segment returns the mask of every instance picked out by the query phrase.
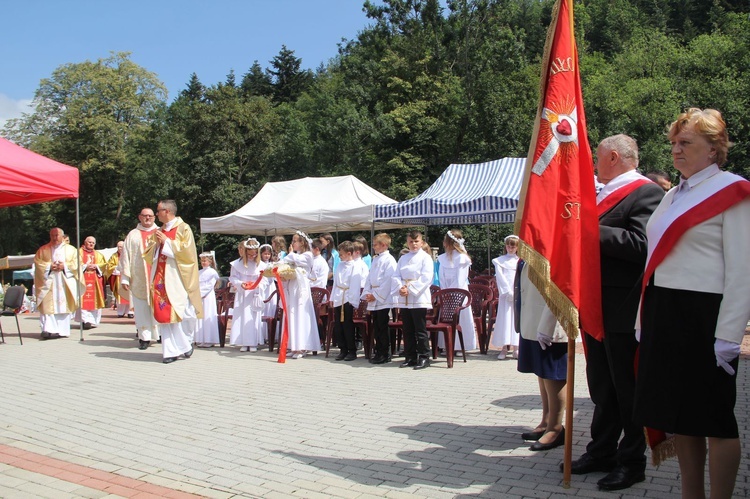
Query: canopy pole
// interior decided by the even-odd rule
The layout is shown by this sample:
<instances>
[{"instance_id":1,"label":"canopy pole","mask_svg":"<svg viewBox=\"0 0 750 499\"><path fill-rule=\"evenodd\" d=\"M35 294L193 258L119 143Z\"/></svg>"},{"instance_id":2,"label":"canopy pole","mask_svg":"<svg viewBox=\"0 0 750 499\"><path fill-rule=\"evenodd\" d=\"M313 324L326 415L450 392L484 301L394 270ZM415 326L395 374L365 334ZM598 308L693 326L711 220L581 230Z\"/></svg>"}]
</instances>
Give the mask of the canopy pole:
<instances>
[{"instance_id":1,"label":"canopy pole","mask_svg":"<svg viewBox=\"0 0 750 499\"><path fill-rule=\"evenodd\" d=\"M490 230L490 226L489 221L486 225L487 245L487 263L488 275L492 275L491 270L491 249Z\"/></svg>"},{"instance_id":2,"label":"canopy pole","mask_svg":"<svg viewBox=\"0 0 750 499\"><path fill-rule=\"evenodd\" d=\"M80 254L80 213L79 198L76 198L76 253L79 260L77 268L77 280L76 287L77 291L76 296L76 305L80 315L79 328L79 341L84 342L83 331L83 321L81 307L81 287L82 274Z\"/></svg>"}]
</instances>

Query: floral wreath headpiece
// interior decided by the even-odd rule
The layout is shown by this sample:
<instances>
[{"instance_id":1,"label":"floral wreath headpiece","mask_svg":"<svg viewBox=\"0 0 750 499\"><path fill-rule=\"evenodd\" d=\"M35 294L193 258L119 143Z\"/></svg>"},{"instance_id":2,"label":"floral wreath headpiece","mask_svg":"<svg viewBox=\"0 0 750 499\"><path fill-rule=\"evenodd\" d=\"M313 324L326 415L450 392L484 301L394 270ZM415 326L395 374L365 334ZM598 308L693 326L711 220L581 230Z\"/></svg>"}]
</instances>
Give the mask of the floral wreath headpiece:
<instances>
[{"instance_id":1,"label":"floral wreath headpiece","mask_svg":"<svg viewBox=\"0 0 750 499\"><path fill-rule=\"evenodd\" d=\"M447 232L447 236L453 240L454 242L458 244L461 249L465 251L465 247L464 245L465 239L461 238L457 238L452 232L452 231L448 230Z\"/></svg>"},{"instance_id":2,"label":"floral wreath headpiece","mask_svg":"<svg viewBox=\"0 0 750 499\"><path fill-rule=\"evenodd\" d=\"M261 244L259 248L259 253L262 253L266 247L267 248L273 253L273 249L271 245L269 244Z\"/></svg>"},{"instance_id":3,"label":"floral wreath headpiece","mask_svg":"<svg viewBox=\"0 0 750 499\"><path fill-rule=\"evenodd\" d=\"M212 262L212 268L216 269L217 267L215 255L215 251L211 250L213 251L203 252L199 255L199 259L202 258L206 258L210 257Z\"/></svg>"},{"instance_id":4,"label":"floral wreath headpiece","mask_svg":"<svg viewBox=\"0 0 750 499\"><path fill-rule=\"evenodd\" d=\"M248 249L257 249L261 246L258 240L254 238L248 238L247 240L243 242L243 246Z\"/></svg>"},{"instance_id":5,"label":"floral wreath headpiece","mask_svg":"<svg viewBox=\"0 0 750 499\"><path fill-rule=\"evenodd\" d=\"M310 248L312 248L312 239L304 232L300 230L297 230L295 234L303 238L307 241L309 249Z\"/></svg>"}]
</instances>

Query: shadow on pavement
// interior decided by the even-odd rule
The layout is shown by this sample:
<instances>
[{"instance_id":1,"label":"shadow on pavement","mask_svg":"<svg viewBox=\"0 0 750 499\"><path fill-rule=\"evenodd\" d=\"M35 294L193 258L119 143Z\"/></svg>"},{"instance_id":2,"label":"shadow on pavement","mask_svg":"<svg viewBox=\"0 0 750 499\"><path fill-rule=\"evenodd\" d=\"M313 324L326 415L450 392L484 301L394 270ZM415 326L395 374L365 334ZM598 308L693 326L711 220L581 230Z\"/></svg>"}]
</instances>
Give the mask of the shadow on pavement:
<instances>
[{"instance_id":1,"label":"shadow on pavement","mask_svg":"<svg viewBox=\"0 0 750 499\"><path fill-rule=\"evenodd\" d=\"M537 482L547 483L553 487L562 484L562 472L558 479L544 476L548 471L556 470L563 457L563 447L530 455L485 455L489 452L499 452L528 447L531 443L520 440L520 433L529 429L521 426L465 426L444 422L426 422L411 426L399 426L388 428L393 432L407 435L409 439L427 443L425 449L397 452L392 460L337 458L278 450L273 452L349 480L368 485L382 486L399 489L422 484L455 491L469 487L490 486L482 491L464 497L500 496L513 486L524 488L524 483L497 483L504 477L511 481L521 473L511 469L523 462L524 471L533 467L541 470Z\"/></svg>"}]
</instances>

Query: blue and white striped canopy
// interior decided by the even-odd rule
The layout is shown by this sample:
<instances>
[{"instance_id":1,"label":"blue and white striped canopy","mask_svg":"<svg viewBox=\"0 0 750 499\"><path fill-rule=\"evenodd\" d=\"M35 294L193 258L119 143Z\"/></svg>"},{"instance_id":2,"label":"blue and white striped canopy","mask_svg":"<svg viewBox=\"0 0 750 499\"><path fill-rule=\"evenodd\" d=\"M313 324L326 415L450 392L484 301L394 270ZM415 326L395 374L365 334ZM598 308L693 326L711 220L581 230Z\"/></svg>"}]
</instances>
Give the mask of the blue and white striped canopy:
<instances>
[{"instance_id":1,"label":"blue and white striped canopy","mask_svg":"<svg viewBox=\"0 0 750 499\"><path fill-rule=\"evenodd\" d=\"M374 220L416 225L457 225L461 224L510 223L514 222L524 173L526 158L504 158L477 164L451 164L429 188L417 197L396 204L376 205Z\"/></svg>"}]
</instances>

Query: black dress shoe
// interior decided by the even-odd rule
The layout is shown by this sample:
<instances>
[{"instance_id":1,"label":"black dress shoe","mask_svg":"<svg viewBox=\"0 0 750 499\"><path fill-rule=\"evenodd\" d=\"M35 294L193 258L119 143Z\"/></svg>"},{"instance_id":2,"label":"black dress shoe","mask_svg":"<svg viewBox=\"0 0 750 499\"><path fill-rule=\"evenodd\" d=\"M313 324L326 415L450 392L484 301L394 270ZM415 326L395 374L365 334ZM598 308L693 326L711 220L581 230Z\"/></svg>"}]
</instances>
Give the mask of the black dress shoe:
<instances>
[{"instance_id":1,"label":"black dress shoe","mask_svg":"<svg viewBox=\"0 0 750 499\"><path fill-rule=\"evenodd\" d=\"M163 359L163 363L166 364L172 363L179 359L177 358L179 357L169 357Z\"/></svg>"},{"instance_id":2,"label":"black dress shoe","mask_svg":"<svg viewBox=\"0 0 750 499\"><path fill-rule=\"evenodd\" d=\"M422 357L418 359L416 366L414 366L414 370L420 370L429 367L430 363L430 359L426 357Z\"/></svg>"},{"instance_id":3,"label":"black dress shoe","mask_svg":"<svg viewBox=\"0 0 750 499\"><path fill-rule=\"evenodd\" d=\"M599 459L591 457L589 454L585 453L578 459L571 462L571 474L584 474L601 471L606 472L612 471L616 465L615 459L609 458L603 458ZM563 463L560 463L560 471L563 471Z\"/></svg>"},{"instance_id":4,"label":"black dress shoe","mask_svg":"<svg viewBox=\"0 0 750 499\"><path fill-rule=\"evenodd\" d=\"M376 357L376 358L372 360L372 364L382 364L389 363L392 361L391 357Z\"/></svg>"},{"instance_id":5,"label":"black dress shoe","mask_svg":"<svg viewBox=\"0 0 750 499\"><path fill-rule=\"evenodd\" d=\"M134 318L134 314L132 313L128 313L127 316L127 318L133 319Z\"/></svg>"},{"instance_id":6,"label":"black dress shoe","mask_svg":"<svg viewBox=\"0 0 750 499\"><path fill-rule=\"evenodd\" d=\"M345 359L347 355L347 353L342 351L335 357L335 360L340 361Z\"/></svg>"},{"instance_id":7,"label":"black dress shoe","mask_svg":"<svg viewBox=\"0 0 750 499\"><path fill-rule=\"evenodd\" d=\"M529 447L530 450L535 451L544 451L548 450L564 445L565 439L565 432L564 427L559 433L556 439L551 442L545 444L537 441Z\"/></svg>"},{"instance_id":8,"label":"black dress shoe","mask_svg":"<svg viewBox=\"0 0 750 499\"><path fill-rule=\"evenodd\" d=\"M150 345L150 341L140 340L139 338L139 350L146 350Z\"/></svg>"},{"instance_id":9,"label":"black dress shoe","mask_svg":"<svg viewBox=\"0 0 750 499\"><path fill-rule=\"evenodd\" d=\"M51 335L49 332L43 331L41 334L40 339L42 340L46 340L50 339Z\"/></svg>"},{"instance_id":10,"label":"black dress shoe","mask_svg":"<svg viewBox=\"0 0 750 499\"><path fill-rule=\"evenodd\" d=\"M344 358L343 360L346 361L352 361L357 359L357 357L356 353L348 353Z\"/></svg>"},{"instance_id":11,"label":"black dress shoe","mask_svg":"<svg viewBox=\"0 0 750 499\"><path fill-rule=\"evenodd\" d=\"M92 324L88 322L84 322L86 323L83 323L83 330L88 330L92 329Z\"/></svg>"},{"instance_id":12,"label":"black dress shoe","mask_svg":"<svg viewBox=\"0 0 750 499\"><path fill-rule=\"evenodd\" d=\"M628 488L637 483L645 481L645 474L643 470L639 469L630 468L620 465L603 478L598 481L597 484L600 490L611 491Z\"/></svg>"},{"instance_id":13,"label":"black dress shoe","mask_svg":"<svg viewBox=\"0 0 750 499\"><path fill-rule=\"evenodd\" d=\"M399 368L413 367L417 366L417 360L415 359L408 359L406 360L400 364Z\"/></svg>"},{"instance_id":14,"label":"black dress shoe","mask_svg":"<svg viewBox=\"0 0 750 499\"><path fill-rule=\"evenodd\" d=\"M532 441L538 441L545 432L547 430L541 430L539 431L525 432L521 435L523 440Z\"/></svg>"},{"instance_id":15,"label":"black dress shoe","mask_svg":"<svg viewBox=\"0 0 750 499\"><path fill-rule=\"evenodd\" d=\"M190 358L192 355L194 351L194 349L191 345L191 349L183 354L186 359Z\"/></svg>"}]
</instances>

